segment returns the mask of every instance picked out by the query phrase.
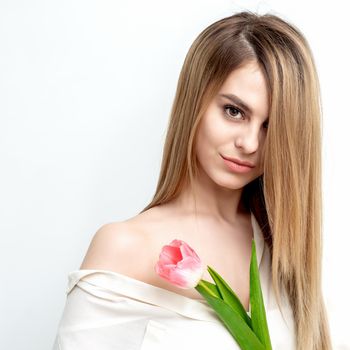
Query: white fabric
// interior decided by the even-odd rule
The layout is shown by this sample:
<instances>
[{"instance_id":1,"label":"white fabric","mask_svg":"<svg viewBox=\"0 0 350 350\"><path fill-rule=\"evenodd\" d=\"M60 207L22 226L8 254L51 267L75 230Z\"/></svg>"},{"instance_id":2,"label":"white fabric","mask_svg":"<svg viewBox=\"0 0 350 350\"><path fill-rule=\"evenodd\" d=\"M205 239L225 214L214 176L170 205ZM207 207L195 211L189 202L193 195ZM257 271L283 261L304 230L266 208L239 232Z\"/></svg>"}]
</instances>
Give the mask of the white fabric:
<instances>
[{"instance_id":1,"label":"white fabric","mask_svg":"<svg viewBox=\"0 0 350 350\"><path fill-rule=\"evenodd\" d=\"M172 350L178 349L187 350L201 348L207 349L234 350L240 349L236 342L216 314L206 302L189 298L162 288L157 287L115 272L100 270L78 270L69 272L66 304L63 311L54 345L53 350L149 350L163 349ZM257 258L259 266L260 278L270 335L273 349L294 350L296 345L295 335L291 309L285 297L283 307L283 317L278 308L271 285L270 262L270 256L260 228L252 212L251 219L256 245ZM250 316L250 304L248 313Z\"/></svg>"}]
</instances>

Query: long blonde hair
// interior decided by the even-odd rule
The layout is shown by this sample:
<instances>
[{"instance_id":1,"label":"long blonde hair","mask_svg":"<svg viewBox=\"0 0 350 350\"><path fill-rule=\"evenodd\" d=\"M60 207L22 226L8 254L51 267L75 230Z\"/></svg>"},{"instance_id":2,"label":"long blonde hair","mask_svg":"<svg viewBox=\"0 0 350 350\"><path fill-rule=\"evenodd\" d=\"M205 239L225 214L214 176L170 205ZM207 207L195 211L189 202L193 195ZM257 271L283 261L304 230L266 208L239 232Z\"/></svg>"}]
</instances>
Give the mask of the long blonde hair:
<instances>
[{"instance_id":1,"label":"long blonde hair","mask_svg":"<svg viewBox=\"0 0 350 350\"><path fill-rule=\"evenodd\" d=\"M321 106L319 82L313 56L307 41L300 31L293 25L273 14L259 15L249 11L244 11L217 21L202 31L190 47L181 70L167 130L159 179L153 199L140 213L177 197L186 184L192 185L198 169L194 149L194 142L199 122L210 103L229 74L234 70L251 61L258 63L266 79L269 95L269 125L266 137L264 159L264 174L244 187L242 195L243 202L255 214L271 252L272 282L279 308L282 288L286 291L293 312L298 350L330 350L331 344L328 321L321 288L322 235L321 148Z\"/></svg>"}]
</instances>

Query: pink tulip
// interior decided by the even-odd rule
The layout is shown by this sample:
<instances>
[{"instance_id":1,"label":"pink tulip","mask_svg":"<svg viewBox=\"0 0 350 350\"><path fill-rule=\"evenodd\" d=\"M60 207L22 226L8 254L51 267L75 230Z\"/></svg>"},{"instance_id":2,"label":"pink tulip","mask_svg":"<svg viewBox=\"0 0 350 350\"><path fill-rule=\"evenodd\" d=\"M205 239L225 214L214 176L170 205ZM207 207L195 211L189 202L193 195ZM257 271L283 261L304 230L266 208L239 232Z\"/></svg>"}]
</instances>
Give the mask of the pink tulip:
<instances>
[{"instance_id":1,"label":"pink tulip","mask_svg":"<svg viewBox=\"0 0 350 350\"><path fill-rule=\"evenodd\" d=\"M185 242L181 240L175 239L168 245L163 246L162 250L159 256L159 259L155 266L155 270L158 275L169 282L183 289L187 289L194 288L198 284L202 277L204 270L200 259L194 250Z\"/></svg>"}]
</instances>

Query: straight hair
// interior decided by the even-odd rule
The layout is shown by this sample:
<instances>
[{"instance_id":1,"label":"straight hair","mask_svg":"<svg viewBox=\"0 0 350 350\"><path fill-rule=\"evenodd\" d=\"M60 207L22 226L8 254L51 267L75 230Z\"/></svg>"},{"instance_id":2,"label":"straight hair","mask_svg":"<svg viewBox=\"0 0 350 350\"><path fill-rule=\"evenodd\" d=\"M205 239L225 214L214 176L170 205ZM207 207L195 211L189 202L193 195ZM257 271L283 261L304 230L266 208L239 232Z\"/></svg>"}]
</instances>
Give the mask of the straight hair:
<instances>
[{"instance_id":1,"label":"straight hair","mask_svg":"<svg viewBox=\"0 0 350 350\"><path fill-rule=\"evenodd\" d=\"M192 188L198 171L194 146L198 125L209 104L231 72L250 62L257 62L267 82L269 103L269 123L265 143L263 174L245 186L242 193L242 201L254 214L261 228L270 252L272 283L280 311L281 292L285 291L292 309L296 334L297 350L331 350L331 344L328 321L321 288L322 254L321 130L322 113L319 82L313 56L307 41L300 31L292 24L273 14L259 15L249 11L244 11L217 21L202 31L192 44L185 58L180 74L168 124L158 184L152 200L140 213L176 198L187 184Z\"/></svg>"}]
</instances>

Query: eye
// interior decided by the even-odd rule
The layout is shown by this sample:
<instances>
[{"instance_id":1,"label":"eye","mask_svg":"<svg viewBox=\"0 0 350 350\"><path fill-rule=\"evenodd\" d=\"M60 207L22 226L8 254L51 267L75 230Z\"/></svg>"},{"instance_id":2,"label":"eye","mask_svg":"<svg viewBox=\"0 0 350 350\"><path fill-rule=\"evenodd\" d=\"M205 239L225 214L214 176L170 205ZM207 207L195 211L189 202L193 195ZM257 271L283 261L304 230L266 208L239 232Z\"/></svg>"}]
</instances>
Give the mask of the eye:
<instances>
[{"instance_id":1,"label":"eye","mask_svg":"<svg viewBox=\"0 0 350 350\"><path fill-rule=\"evenodd\" d=\"M225 105L224 108L225 114L229 116L231 120L232 119L239 119L234 117L238 114L233 115L229 112L227 112L227 110L232 111L234 111L239 113L243 116L244 116L244 112L242 111L238 108L232 105Z\"/></svg>"},{"instance_id":2,"label":"eye","mask_svg":"<svg viewBox=\"0 0 350 350\"><path fill-rule=\"evenodd\" d=\"M266 129L268 129L268 123L269 125L268 121L267 121L263 123L263 127Z\"/></svg>"}]
</instances>

